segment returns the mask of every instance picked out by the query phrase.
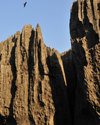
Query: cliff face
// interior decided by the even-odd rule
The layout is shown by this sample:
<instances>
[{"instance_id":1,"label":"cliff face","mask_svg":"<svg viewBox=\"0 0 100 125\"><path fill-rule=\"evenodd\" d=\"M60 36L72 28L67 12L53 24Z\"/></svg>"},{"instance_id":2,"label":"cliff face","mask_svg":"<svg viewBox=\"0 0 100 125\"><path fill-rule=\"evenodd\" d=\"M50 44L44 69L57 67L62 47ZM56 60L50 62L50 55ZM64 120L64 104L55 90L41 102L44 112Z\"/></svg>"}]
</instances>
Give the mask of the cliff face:
<instances>
[{"instance_id":1,"label":"cliff face","mask_svg":"<svg viewBox=\"0 0 100 125\"><path fill-rule=\"evenodd\" d=\"M100 77L100 0L79 0L73 4L71 10L70 29L71 38L72 50L72 55L74 62L76 71L76 75L77 83L75 105L74 124L77 125L85 125L83 124L92 125L99 125L100 123Z\"/></svg>"},{"instance_id":2,"label":"cliff face","mask_svg":"<svg viewBox=\"0 0 100 125\"><path fill-rule=\"evenodd\" d=\"M67 85L65 73L62 60L60 55L58 51L55 50L45 46L44 42L43 41L41 30L39 25L37 25L36 30L32 29L31 25L27 25L29 26L24 26L22 33L18 32L13 36L9 37L6 41L2 42L0 46L1 48L0 53L1 57L0 62L0 125L6 124L9 125L36 125L42 125L65 124L70 123L70 115L66 89Z\"/></svg>"},{"instance_id":3,"label":"cliff face","mask_svg":"<svg viewBox=\"0 0 100 125\"><path fill-rule=\"evenodd\" d=\"M100 7L99 0L79 0L74 2L71 8L70 28L71 40L72 48L64 53L60 54L57 50L51 49L44 44L41 31L39 24L37 24L36 29L32 29L31 25L24 26L21 33L18 31L15 35L10 37L6 40L0 43L0 125L99 125L100 123L100 41L100 33L99 29L100 21Z\"/></svg>"}]
</instances>

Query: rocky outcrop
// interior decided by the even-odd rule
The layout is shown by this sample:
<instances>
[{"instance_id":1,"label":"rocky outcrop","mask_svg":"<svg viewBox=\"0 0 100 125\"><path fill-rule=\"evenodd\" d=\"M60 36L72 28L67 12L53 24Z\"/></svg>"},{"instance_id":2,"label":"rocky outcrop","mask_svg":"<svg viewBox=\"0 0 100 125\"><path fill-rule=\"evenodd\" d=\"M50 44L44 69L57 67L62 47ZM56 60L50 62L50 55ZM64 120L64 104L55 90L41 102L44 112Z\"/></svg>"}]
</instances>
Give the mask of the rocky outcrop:
<instances>
[{"instance_id":1,"label":"rocky outcrop","mask_svg":"<svg viewBox=\"0 0 100 125\"><path fill-rule=\"evenodd\" d=\"M15 35L10 37L5 41L3 41L0 45L1 48L0 53L1 57L0 62L0 125L6 124L7 125L53 125L70 124L71 121L69 107L69 101L68 103L66 88L67 90L67 85L65 73L62 60L60 55L58 51L55 50L45 46L44 42L43 41L41 30L39 24L38 24L35 30L33 29L32 29L31 25L24 26L24 27L21 34L19 30Z\"/></svg>"},{"instance_id":2,"label":"rocky outcrop","mask_svg":"<svg viewBox=\"0 0 100 125\"><path fill-rule=\"evenodd\" d=\"M72 50L72 57L75 65L76 73L76 85L77 83L76 92L75 106L74 123L76 125L91 125L99 125L100 123L100 5L99 0L79 0L75 2L74 2L71 9L70 29L71 38Z\"/></svg>"},{"instance_id":3,"label":"rocky outcrop","mask_svg":"<svg viewBox=\"0 0 100 125\"><path fill-rule=\"evenodd\" d=\"M39 24L37 24L36 29L32 29L31 25L25 25L20 34L19 30L15 35L10 37L6 40L0 43L0 125L99 125L100 123L100 33L99 29L100 25L100 0L79 0L74 2L71 8L70 28L71 42L72 48L69 50L61 54L56 50L46 46L43 41L41 30Z\"/></svg>"}]
</instances>

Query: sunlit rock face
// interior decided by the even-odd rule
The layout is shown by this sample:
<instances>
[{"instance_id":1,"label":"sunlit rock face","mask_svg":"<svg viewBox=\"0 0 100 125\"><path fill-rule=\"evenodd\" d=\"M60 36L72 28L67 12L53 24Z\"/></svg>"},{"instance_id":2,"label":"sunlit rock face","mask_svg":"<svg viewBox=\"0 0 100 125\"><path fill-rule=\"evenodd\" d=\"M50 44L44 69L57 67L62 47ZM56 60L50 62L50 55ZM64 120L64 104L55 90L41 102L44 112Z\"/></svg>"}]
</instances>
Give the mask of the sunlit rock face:
<instances>
[{"instance_id":1,"label":"sunlit rock face","mask_svg":"<svg viewBox=\"0 0 100 125\"><path fill-rule=\"evenodd\" d=\"M74 124L77 125L91 125L99 125L100 123L100 0L79 0L75 2L74 2L71 8L70 28L71 39L72 49L72 57L74 61L75 66L77 83L75 101L75 105L74 120Z\"/></svg>"},{"instance_id":2,"label":"sunlit rock face","mask_svg":"<svg viewBox=\"0 0 100 125\"><path fill-rule=\"evenodd\" d=\"M40 25L39 27L39 23L34 31L34 29L32 29L31 25L24 26L21 33L18 31L15 35L10 37L6 40L1 43L0 44L0 125L5 125L3 124L10 125L53 125L70 124L71 122L69 107L69 103L68 102L66 88L67 90L67 85L65 73L63 65L63 62L59 53L59 52L54 49L51 49L44 44L43 40Z\"/></svg>"},{"instance_id":3,"label":"sunlit rock face","mask_svg":"<svg viewBox=\"0 0 100 125\"><path fill-rule=\"evenodd\" d=\"M71 41L72 48L65 52L61 54L56 50L46 46L43 41L41 29L38 23L35 30L31 25L24 25L21 34L19 31L15 33L15 35L10 37L6 40L0 43L0 125L99 125L100 123L100 60L100 5L100 0L78 0L73 3L71 7L70 27L70 31Z\"/></svg>"}]
</instances>

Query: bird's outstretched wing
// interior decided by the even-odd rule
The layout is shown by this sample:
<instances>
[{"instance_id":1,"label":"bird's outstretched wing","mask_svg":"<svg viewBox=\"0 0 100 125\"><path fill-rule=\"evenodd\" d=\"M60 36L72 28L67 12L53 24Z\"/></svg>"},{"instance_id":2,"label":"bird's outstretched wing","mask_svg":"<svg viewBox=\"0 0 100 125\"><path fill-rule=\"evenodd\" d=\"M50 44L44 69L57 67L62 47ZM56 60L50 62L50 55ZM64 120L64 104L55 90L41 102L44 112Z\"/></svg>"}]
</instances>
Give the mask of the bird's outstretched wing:
<instances>
[{"instance_id":1,"label":"bird's outstretched wing","mask_svg":"<svg viewBox=\"0 0 100 125\"><path fill-rule=\"evenodd\" d=\"M24 4L24 8L26 6L27 2L25 2Z\"/></svg>"}]
</instances>

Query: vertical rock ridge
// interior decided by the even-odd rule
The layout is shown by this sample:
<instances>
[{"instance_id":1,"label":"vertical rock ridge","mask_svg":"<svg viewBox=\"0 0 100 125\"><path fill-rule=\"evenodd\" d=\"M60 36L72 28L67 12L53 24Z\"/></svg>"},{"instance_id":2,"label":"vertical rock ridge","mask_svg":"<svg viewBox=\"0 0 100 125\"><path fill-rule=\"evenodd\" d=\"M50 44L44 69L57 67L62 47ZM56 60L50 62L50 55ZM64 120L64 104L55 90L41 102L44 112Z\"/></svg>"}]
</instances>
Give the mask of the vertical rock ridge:
<instances>
[{"instance_id":1,"label":"vertical rock ridge","mask_svg":"<svg viewBox=\"0 0 100 125\"><path fill-rule=\"evenodd\" d=\"M100 0L78 0L73 3L71 9L70 26L71 42L72 48L69 50L61 54L56 50L46 46L44 43L40 26L38 23L35 30L30 24L24 26L21 34L19 31L15 33L15 35L10 37L6 40L0 43L0 125L37 125L85 125L99 125L100 121L100 58L100 31L99 33L100 25Z\"/></svg>"},{"instance_id":2,"label":"vertical rock ridge","mask_svg":"<svg viewBox=\"0 0 100 125\"><path fill-rule=\"evenodd\" d=\"M76 89L76 93L74 117L74 124L77 125L81 124L94 125L98 125L100 122L100 109L99 111L100 105L100 100L99 102L100 96L100 80L99 75L100 77L99 55L100 33L99 31L100 27L99 23L100 17L100 7L99 5L100 1L98 0L78 0L77 2L73 3L73 5L71 9L70 28L71 39L72 47L72 57L75 65L75 69L77 73L76 80L77 85Z\"/></svg>"},{"instance_id":3,"label":"vertical rock ridge","mask_svg":"<svg viewBox=\"0 0 100 125\"><path fill-rule=\"evenodd\" d=\"M21 34L19 31L15 33L14 37L10 37L0 45L1 48L0 53L2 57L0 61L0 118L4 120L1 121L2 124L24 125L34 125L34 124L38 125L42 124L45 125L62 124L60 123L66 124L70 124L70 117L69 106L67 97L67 93L65 88L67 88L67 83L64 69L61 57L59 53L57 51L46 46L43 41L41 29L39 25L40 24L37 24L36 29L32 29L31 25L24 25L24 27Z\"/></svg>"}]
</instances>

